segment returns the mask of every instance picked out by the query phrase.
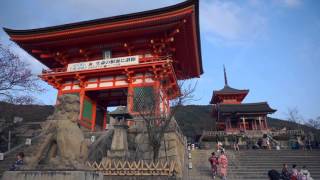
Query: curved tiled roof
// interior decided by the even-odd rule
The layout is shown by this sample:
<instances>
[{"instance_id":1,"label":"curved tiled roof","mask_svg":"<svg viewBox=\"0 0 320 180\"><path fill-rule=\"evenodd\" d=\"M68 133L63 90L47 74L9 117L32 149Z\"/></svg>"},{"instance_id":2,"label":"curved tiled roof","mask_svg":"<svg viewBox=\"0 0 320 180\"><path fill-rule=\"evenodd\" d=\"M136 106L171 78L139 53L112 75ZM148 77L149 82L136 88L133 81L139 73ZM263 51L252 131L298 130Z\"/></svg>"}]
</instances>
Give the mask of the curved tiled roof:
<instances>
[{"instance_id":1,"label":"curved tiled roof","mask_svg":"<svg viewBox=\"0 0 320 180\"><path fill-rule=\"evenodd\" d=\"M217 110L222 113L261 113L265 112L268 113L273 113L277 110L271 108L268 104L267 102L260 102L258 103L251 103L233 104L218 104L217 106Z\"/></svg>"},{"instance_id":2,"label":"curved tiled roof","mask_svg":"<svg viewBox=\"0 0 320 180\"><path fill-rule=\"evenodd\" d=\"M195 5L196 15L198 18L199 14L198 10L199 4L199 0L188 0L181 3L170 6L165 7L156 9L139 12L121 15L102 18L97 19L78 22L65 24L54 26L41 28L22 30L18 30L7 28L3 28L5 32L9 34L10 35L28 35L42 33L58 31L71 29L76 28L91 26L109 23L127 20L130 20L138 18L146 17L159 14L160 13L164 13L176 10L193 5ZM199 24L196 25L199 26Z\"/></svg>"},{"instance_id":3,"label":"curved tiled roof","mask_svg":"<svg viewBox=\"0 0 320 180\"><path fill-rule=\"evenodd\" d=\"M155 29L150 30L151 23L154 28L161 29L158 31L166 31L172 24L181 23L183 18L187 18L188 20L185 25L184 36L188 36L188 38L179 37L176 41L177 44L188 44L190 51L187 53L182 50L184 46L179 47L180 49L176 50L176 57L182 66L184 75L179 75L180 79L186 79L194 77L198 77L203 73L199 23L199 0L188 0L178 4L161 8L140 12L85 21L35 29L19 30L3 28L5 32L9 35L11 39L41 62L50 68L60 68L61 64L51 57L47 58L43 58L31 50L40 51L48 51L49 54L56 54L49 49L58 49L62 46L66 46L68 48L75 45L80 47L85 46L89 38L92 41L101 41L97 36L105 38L108 43L112 43L111 40L116 39L112 36L117 33L117 37L124 34L129 37L133 38L132 34L146 32L152 33L157 33ZM196 68L184 68L188 66L196 66ZM103 34L105 33L109 35L109 36Z\"/></svg>"}]
</instances>

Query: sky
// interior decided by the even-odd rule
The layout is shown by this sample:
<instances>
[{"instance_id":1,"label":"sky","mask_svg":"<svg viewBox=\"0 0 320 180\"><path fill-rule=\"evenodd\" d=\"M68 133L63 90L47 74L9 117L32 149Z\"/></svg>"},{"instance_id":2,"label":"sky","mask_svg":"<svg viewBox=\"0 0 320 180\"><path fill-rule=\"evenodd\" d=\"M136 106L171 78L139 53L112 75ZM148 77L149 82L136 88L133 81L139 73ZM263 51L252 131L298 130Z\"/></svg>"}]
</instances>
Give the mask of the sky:
<instances>
[{"instance_id":1,"label":"sky","mask_svg":"<svg viewBox=\"0 0 320 180\"><path fill-rule=\"evenodd\" d=\"M223 70L223 65L225 65L230 86L239 89L251 89L244 103L267 101L272 108L278 111L270 116L284 119L288 117L288 110L296 108L304 119L314 118L320 116L320 1L314 0L236 0L232 1L212 0L200 0L200 30L202 58L204 73L197 81L197 88L195 95L197 100L192 104L208 105L213 91L224 87ZM6 27L16 29L25 29L45 27L130 13L153 9L167 6L182 2L181 0L97 0L0 0L0 27ZM4 44L9 46L18 54L29 63L33 73L39 74L44 66L10 41L8 36L0 29L0 41ZM36 96L42 104L54 104L57 91L44 83L47 91Z\"/></svg>"}]
</instances>

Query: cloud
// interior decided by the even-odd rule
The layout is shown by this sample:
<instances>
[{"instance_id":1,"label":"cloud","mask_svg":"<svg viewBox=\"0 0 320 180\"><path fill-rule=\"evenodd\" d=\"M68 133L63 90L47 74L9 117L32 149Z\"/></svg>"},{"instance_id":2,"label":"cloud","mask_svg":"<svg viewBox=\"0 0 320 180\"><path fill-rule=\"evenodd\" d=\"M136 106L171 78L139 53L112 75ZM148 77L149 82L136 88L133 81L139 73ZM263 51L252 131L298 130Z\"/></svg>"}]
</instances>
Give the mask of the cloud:
<instances>
[{"instance_id":1,"label":"cloud","mask_svg":"<svg viewBox=\"0 0 320 180\"><path fill-rule=\"evenodd\" d=\"M282 3L288 7L297 7L301 5L302 1L300 0L282 0Z\"/></svg>"},{"instance_id":2,"label":"cloud","mask_svg":"<svg viewBox=\"0 0 320 180\"><path fill-rule=\"evenodd\" d=\"M219 42L231 44L248 42L257 39L263 35L266 27L266 18L254 11L248 6L245 7L230 1L222 1L216 0L214 1L202 1L200 13L201 19L201 30L202 30L206 40L210 42Z\"/></svg>"}]
</instances>

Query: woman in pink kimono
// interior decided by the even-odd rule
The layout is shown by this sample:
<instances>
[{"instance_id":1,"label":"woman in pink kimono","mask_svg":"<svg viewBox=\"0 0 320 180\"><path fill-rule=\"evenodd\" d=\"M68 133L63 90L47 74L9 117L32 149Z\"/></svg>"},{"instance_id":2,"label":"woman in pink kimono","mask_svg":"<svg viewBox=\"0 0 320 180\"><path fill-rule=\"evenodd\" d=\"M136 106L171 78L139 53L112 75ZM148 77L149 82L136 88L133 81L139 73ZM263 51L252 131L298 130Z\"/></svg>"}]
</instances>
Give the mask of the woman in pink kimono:
<instances>
[{"instance_id":1,"label":"woman in pink kimono","mask_svg":"<svg viewBox=\"0 0 320 180\"><path fill-rule=\"evenodd\" d=\"M214 152L212 152L211 157L208 159L210 163L211 167L212 175L212 177L214 180L217 174L218 161L218 157L216 156Z\"/></svg>"},{"instance_id":2,"label":"woman in pink kimono","mask_svg":"<svg viewBox=\"0 0 320 180\"><path fill-rule=\"evenodd\" d=\"M222 180L226 180L227 175L228 161L228 160L224 152L225 151L221 151L221 155L220 155L218 160L219 166L219 173L222 179Z\"/></svg>"}]
</instances>

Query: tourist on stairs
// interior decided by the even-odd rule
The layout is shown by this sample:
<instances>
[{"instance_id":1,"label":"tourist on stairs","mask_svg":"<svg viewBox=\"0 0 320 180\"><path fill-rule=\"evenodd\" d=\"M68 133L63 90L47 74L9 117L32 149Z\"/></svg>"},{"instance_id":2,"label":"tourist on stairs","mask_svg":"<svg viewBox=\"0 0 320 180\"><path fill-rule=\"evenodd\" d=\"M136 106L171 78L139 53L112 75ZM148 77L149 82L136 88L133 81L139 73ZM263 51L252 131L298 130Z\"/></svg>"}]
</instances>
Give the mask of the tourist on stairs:
<instances>
[{"instance_id":1,"label":"tourist on stairs","mask_svg":"<svg viewBox=\"0 0 320 180\"><path fill-rule=\"evenodd\" d=\"M214 155L216 154L213 152L211 154L211 158L210 156L209 160L211 167L212 175L212 177L214 180L217 174L218 164L218 157Z\"/></svg>"},{"instance_id":2,"label":"tourist on stairs","mask_svg":"<svg viewBox=\"0 0 320 180\"><path fill-rule=\"evenodd\" d=\"M21 166L25 163L23 162L24 154L23 152L19 152L16 156L17 159L14 164L10 166L9 170L12 171L20 170Z\"/></svg>"},{"instance_id":3,"label":"tourist on stairs","mask_svg":"<svg viewBox=\"0 0 320 180\"><path fill-rule=\"evenodd\" d=\"M219 167L219 173L221 177L222 180L226 180L227 178L227 172L228 164L228 160L226 156L224 151L221 151L221 154L218 159Z\"/></svg>"},{"instance_id":4,"label":"tourist on stairs","mask_svg":"<svg viewBox=\"0 0 320 180\"><path fill-rule=\"evenodd\" d=\"M290 174L290 180L298 180L298 177L299 173L297 167L296 169L296 164L293 164L292 167Z\"/></svg>"},{"instance_id":5,"label":"tourist on stairs","mask_svg":"<svg viewBox=\"0 0 320 180\"><path fill-rule=\"evenodd\" d=\"M234 142L234 149L235 151L239 151L239 141L238 137L235 137Z\"/></svg>"},{"instance_id":6,"label":"tourist on stairs","mask_svg":"<svg viewBox=\"0 0 320 180\"><path fill-rule=\"evenodd\" d=\"M280 179L285 180L290 180L290 172L289 172L287 164L283 164L283 166L281 174Z\"/></svg>"},{"instance_id":7,"label":"tourist on stairs","mask_svg":"<svg viewBox=\"0 0 320 180\"><path fill-rule=\"evenodd\" d=\"M313 179L310 174L311 173L307 170L306 166L303 166L299 173L299 177L298 180L313 180Z\"/></svg>"},{"instance_id":8,"label":"tourist on stairs","mask_svg":"<svg viewBox=\"0 0 320 180\"><path fill-rule=\"evenodd\" d=\"M269 170L268 173L269 180L279 180L280 179L280 175L279 172L273 169L271 170Z\"/></svg>"},{"instance_id":9,"label":"tourist on stairs","mask_svg":"<svg viewBox=\"0 0 320 180\"><path fill-rule=\"evenodd\" d=\"M222 142L218 141L217 144L217 153L221 153L221 151L225 151L224 150Z\"/></svg>"}]
</instances>

